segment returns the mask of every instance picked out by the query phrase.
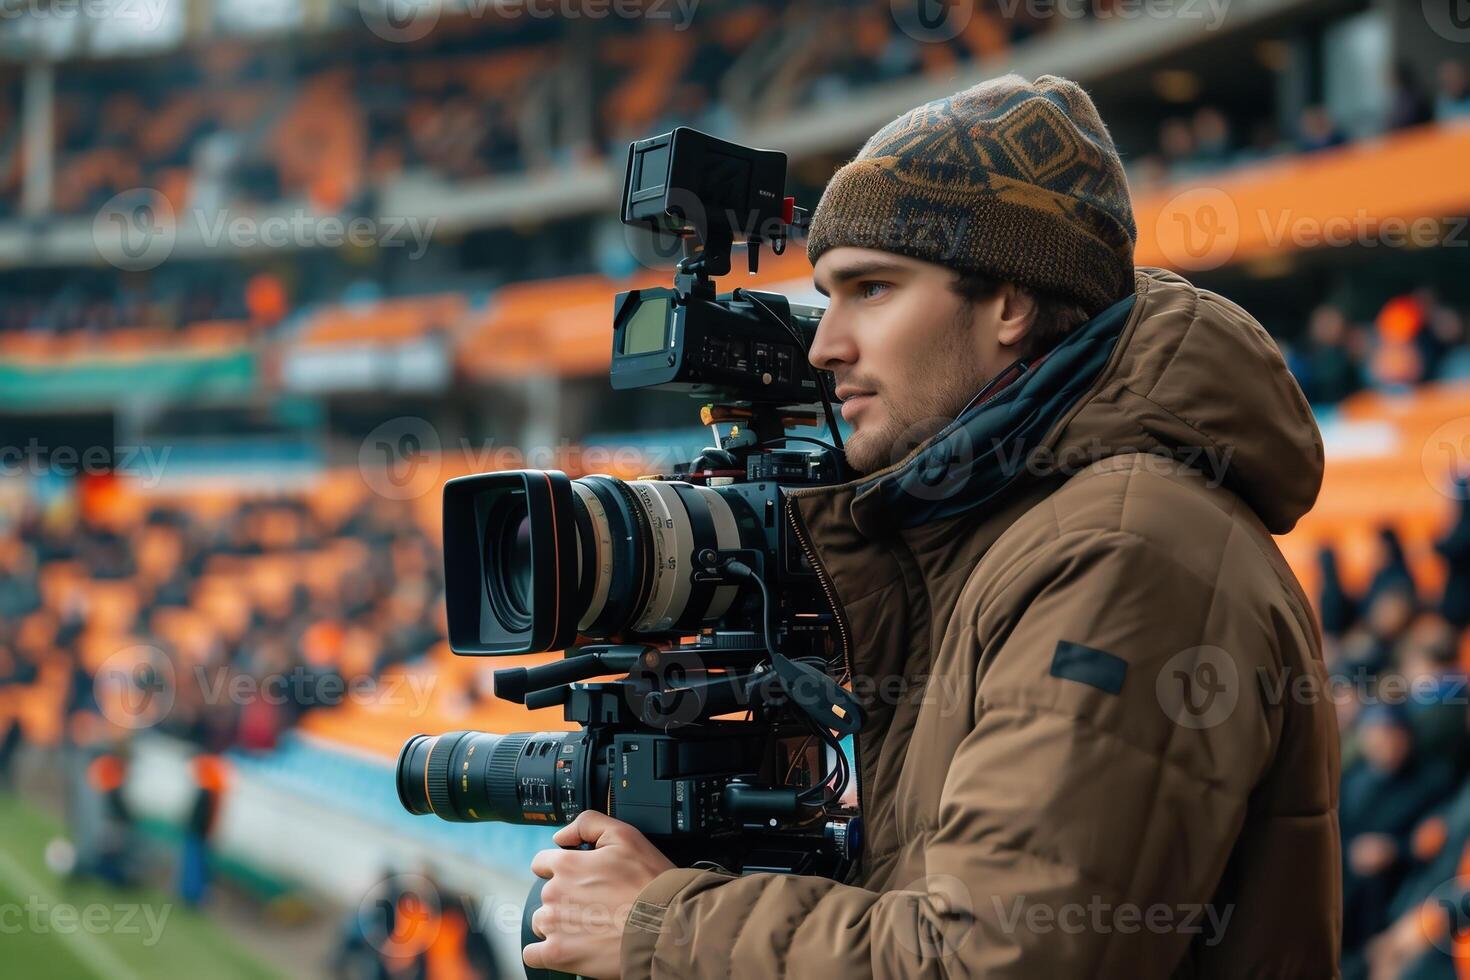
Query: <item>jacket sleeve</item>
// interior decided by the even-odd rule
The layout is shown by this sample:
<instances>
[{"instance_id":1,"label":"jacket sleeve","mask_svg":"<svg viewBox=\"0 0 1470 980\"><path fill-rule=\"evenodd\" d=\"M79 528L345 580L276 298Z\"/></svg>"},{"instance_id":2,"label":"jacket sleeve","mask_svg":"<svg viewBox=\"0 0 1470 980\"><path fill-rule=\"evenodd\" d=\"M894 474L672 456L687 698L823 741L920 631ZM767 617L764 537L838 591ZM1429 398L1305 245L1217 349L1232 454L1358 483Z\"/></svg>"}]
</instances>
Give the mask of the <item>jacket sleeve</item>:
<instances>
[{"instance_id":1,"label":"jacket sleeve","mask_svg":"<svg viewBox=\"0 0 1470 980\"><path fill-rule=\"evenodd\" d=\"M934 682L969 685L973 695L935 697L922 710L962 711L960 744L922 745L922 718L902 767L945 767L942 792L920 817L900 820L924 855L923 873L877 892L813 877L767 874L737 877L690 869L671 869L646 886L632 910L622 944L623 977L662 980L715 976L756 980L777 977L1166 977L1178 966L1192 940L1217 942L1232 910L1207 908L1244 821L1247 797L1269 762L1280 728L1256 674L1274 660L1269 613L1249 607L1226 583L1240 572L1228 554L1191 564L1130 531L1059 534L993 582L970 582L967 622L952 622L936 655Z\"/></svg>"}]
</instances>

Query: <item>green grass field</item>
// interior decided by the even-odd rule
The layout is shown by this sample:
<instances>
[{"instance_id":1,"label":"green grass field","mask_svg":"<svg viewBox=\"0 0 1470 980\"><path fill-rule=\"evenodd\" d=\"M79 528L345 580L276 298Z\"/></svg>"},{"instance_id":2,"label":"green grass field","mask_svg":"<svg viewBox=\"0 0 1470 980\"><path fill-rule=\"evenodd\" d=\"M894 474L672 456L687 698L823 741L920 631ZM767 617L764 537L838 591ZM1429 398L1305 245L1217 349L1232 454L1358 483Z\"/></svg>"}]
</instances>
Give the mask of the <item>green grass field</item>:
<instances>
[{"instance_id":1,"label":"green grass field","mask_svg":"<svg viewBox=\"0 0 1470 980\"><path fill-rule=\"evenodd\" d=\"M48 841L63 834L59 823L47 814L11 796L0 798L0 951L0 975L28 980L192 980L276 980L277 974L247 952L203 916L164 893L150 887L123 891L92 882L71 882L58 877L45 866L44 849Z\"/></svg>"}]
</instances>

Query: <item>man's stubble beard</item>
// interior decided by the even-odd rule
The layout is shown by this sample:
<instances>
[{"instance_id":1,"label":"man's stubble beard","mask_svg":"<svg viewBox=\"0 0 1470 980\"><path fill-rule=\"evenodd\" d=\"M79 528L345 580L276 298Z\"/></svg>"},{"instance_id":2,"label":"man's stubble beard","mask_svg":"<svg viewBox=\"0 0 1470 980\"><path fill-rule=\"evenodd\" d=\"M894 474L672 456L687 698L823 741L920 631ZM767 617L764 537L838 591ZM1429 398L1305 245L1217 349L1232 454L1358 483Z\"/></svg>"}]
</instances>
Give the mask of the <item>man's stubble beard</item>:
<instances>
[{"instance_id":1,"label":"man's stubble beard","mask_svg":"<svg viewBox=\"0 0 1470 980\"><path fill-rule=\"evenodd\" d=\"M885 410L881 428L859 427L845 443L848 467L860 475L867 475L898 462L919 445L949 424L986 382L978 365L970 333L974 329L969 308L963 305L947 332L935 342L932 357L936 370L928 386L921 386L908 406L895 406L884 391L872 396Z\"/></svg>"}]
</instances>

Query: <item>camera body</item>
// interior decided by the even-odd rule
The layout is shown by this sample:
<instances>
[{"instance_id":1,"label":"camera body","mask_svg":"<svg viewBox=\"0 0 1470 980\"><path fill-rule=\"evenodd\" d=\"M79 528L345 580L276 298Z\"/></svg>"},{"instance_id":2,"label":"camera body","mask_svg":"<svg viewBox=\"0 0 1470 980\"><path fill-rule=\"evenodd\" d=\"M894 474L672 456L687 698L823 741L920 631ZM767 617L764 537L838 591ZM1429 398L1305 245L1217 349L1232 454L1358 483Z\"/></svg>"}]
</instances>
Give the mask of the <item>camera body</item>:
<instances>
[{"instance_id":1,"label":"camera body","mask_svg":"<svg viewBox=\"0 0 1470 980\"><path fill-rule=\"evenodd\" d=\"M851 771L838 739L860 728L863 712L841 683L849 673L846 629L789 498L793 491L843 480L841 443L831 408L832 378L806 361L822 311L793 304L780 294L741 290L717 295L712 278L728 272L735 238L743 240L752 272L764 243L779 254L807 217L784 193L785 154L751 149L684 128L630 145L622 208L623 222L681 239L684 253L671 287L618 293L613 306L611 385L617 390L656 389L701 399L700 423L714 427L718 443L668 472L630 480L524 469L454 479L445 485L443 520L449 640L455 654L487 657L564 650L559 662L495 672L495 695L536 708L559 706L580 731L497 734L469 732L414 736L400 753L397 775L400 799L409 811L453 820L562 825L592 807L638 827L677 863L713 862L735 872L782 871L843 877L858 859L861 817L840 801ZM835 445L787 434L788 426L814 423L824 411Z\"/></svg>"}]
</instances>

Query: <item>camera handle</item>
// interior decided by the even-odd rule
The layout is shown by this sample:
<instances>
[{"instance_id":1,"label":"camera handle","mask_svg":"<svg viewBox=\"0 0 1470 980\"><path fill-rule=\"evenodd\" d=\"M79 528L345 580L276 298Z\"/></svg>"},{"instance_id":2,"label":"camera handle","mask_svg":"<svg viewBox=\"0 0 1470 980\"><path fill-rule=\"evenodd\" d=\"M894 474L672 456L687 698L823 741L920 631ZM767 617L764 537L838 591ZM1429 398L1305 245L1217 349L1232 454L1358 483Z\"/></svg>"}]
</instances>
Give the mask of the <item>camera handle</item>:
<instances>
[{"instance_id":1,"label":"camera handle","mask_svg":"<svg viewBox=\"0 0 1470 980\"><path fill-rule=\"evenodd\" d=\"M528 945L541 941L540 937L533 932L531 924L533 913L542 906L541 896L542 890L548 879L538 877L529 892L524 906L521 928L521 944L522 951ZM526 980L584 980L580 976L569 974L559 971L525 966ZM575 848L567 849L588 850L594 849L594 844L583 842Z\"/></svg>"}]
</instances>

